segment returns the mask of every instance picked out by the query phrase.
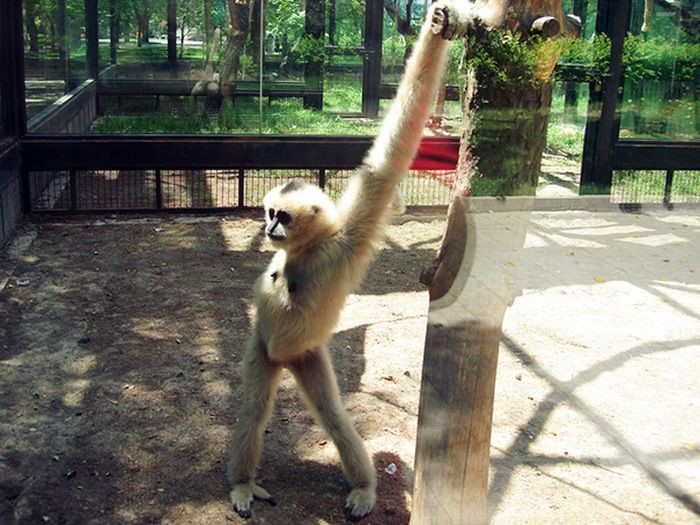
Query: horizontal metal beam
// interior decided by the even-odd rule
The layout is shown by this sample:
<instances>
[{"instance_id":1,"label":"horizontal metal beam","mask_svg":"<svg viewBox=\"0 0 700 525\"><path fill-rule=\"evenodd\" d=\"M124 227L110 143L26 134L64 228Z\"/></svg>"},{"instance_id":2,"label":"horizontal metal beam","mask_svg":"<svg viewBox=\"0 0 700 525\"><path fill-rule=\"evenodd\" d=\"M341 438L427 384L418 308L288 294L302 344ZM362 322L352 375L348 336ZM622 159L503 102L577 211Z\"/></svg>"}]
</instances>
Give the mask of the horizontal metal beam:
<instances>
[{"instance_id":1,"label":"horizontal metal beam","mask_svg":"<svg viewBox=\"0 0 700 525\"><path fill-rule=\"evenodd\" d=\"M618 170L700 170L700 142L678 142L631 140L625 140L617 143L613 149L612 168Z\"/></svg>"},{"instance_id":2,"label":"horizontal metal beam","mask_svg":"<svg viewBox=\"0 0 700 525\"><path fill-rule=\"evenodd\" d=\"M105 135L29 135L22 141L21 148L24 168L30 171L53 171L73 169L318 169L353 169L361 164L374 139L373 137L352 137L249 135L231 136L221 135L173 136L135 135L123 136ZM460 140L456 137L428 137L423 139L423 145L450 142L456 145Z\"/></svg>"}]
</instances>

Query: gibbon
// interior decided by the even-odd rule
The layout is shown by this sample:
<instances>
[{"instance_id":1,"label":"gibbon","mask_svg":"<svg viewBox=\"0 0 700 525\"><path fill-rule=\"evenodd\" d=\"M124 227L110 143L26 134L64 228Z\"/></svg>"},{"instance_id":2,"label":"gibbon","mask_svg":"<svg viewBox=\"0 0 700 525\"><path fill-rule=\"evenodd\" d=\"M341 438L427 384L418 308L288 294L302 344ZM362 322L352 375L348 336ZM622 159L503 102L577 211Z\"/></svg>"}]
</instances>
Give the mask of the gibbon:
<instances>
[{"instance_id":1,"label":"gibbon","mask_svg":"<svg viewBox=\"0 0 700 525\"><path fill-rule=\"evenodd\" d=\"M320 188L303 182L294 181L270 191L264 198L266 236L277 250L268 267L255 283L256 321L243 358L243 387L227 471L232 488L230 496L234 508L241 517L251 517L251 503L256 498L275 504L273 497L254 481L260 457L264 430L269 421L282 368L287 367L295 378L304 398L318 421L330 435L338 449L345 475L352 487L345 506L349 520L359 520L371 511L376 501L376 475L372 461L343 407L327 347L346 297L359 283L376 251L396 188L407 172L416 153L446 61L448 42L431 30L431 21L438 16L434 4L421 31L393 102L384 119L376 140L336 207Z\"/></svg>"}]
</instances>

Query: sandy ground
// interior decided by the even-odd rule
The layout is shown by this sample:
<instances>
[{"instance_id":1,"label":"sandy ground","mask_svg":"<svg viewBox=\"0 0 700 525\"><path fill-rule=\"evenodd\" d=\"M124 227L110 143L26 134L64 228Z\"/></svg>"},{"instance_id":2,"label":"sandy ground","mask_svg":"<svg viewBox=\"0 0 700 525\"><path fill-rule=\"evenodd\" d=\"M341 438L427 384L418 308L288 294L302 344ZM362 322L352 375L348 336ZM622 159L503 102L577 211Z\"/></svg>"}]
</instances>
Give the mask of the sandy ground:
<instances>
[{"instance_id":1,"label":"sandy ground","mask_svg":"<svg viewBox=\"0 0 700 525\"><path fill-rule=\"evenodd\" d=\"M221 524L242 522L230 507L224 471L227 444L239 394L241 352L247 333L251 282L271 257L260 235L260 223L248 217L198 220L168 218L144 220L48 222L27 225L2 258L0 305L0 523L138 523ZM700 280L696 249L700 242L700 216L697 212L643 213L534 212L520 260L512 262L521 291L506 315L499 365L492 445L490 516L493 523L700 523ZM441 220L420 220L391 226L387 243L359 291L351 296L331 348L346 406L374 458L380 480L378 505L363 524L404 524L409 519L416 420L428 298L416 277L437 248L444 224ZM280 503L275 507L256 502L251 523L344 523L342 508L347 490L334 446L308 414L287 374L266 439L259 479Z\"/></svg>"}]
</instances>

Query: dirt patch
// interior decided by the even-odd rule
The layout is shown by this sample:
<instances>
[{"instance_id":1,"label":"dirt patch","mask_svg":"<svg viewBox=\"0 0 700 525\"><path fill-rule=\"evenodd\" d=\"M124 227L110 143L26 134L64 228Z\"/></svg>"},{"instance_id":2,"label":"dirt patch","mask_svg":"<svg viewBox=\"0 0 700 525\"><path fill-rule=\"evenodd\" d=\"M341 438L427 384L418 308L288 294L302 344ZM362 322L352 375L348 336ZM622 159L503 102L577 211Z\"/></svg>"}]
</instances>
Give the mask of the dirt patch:
<instances>
[{"instance_id":1,"label":"dirt patch","mask_svg":"<svg viewBox=\"0 0 700 525\"><path fill-rule=\"evenodd\" d=\"M250 217L190 219L160 219L30 224L1 261L9 280L0 294L0 523L141 524L225 524L242 522L230 507L225 472L227 446L239 396L241 351L248 332L252 282L272 256L262 241L260 223ZM506 314L497 381L491 459L490 516L492 523L700 523L700 420L697 416L700 396L700 273L697 266L700 220L697 211L640 214L571 212L532 213L522 258L509 261L522 291ZM387 242L360 289L349 299L331 346L345 404L374 459L379 479L378 505L363 524L408 524L427 296L417 280L421 268L432 259L445 223L425 220L390 226ZM252 523L344 523L343 505L347 492L335 448L307 411L286 374L265 443L259 479L280 503L275 507L256 502ZM501 214L481 214L494 227L505 224Z\"/></svg>"},{"instance_id":2,"label":"dirt patch","mask_svg":"<svg viewBox=\"0 0 700 525\"><path fill-rule=\"evenodd\" d=\"M269 261L258 221L246 219L188 224L171 220L100 226L93 223L40 224L35 242L4 261L14 270L0 301L2 378L1 473L3 521L66 523L223 523L240 521L228 503L225 466L230 429L236 418L241 354L248 332L251 283ZM410 222L395 228L363 286L350 299L331 347L346 405L374 457L380 481L379 502L368 523L407 523L411 469L427 298L417 281L418 270L432 257L441 233L441 222L429 223ZM279 506L254 505L256 523L342 522L346 488L334 446L308 414L288 374L283 381L273 420L266 437L260 480L278 498Z\"/></svg>"}]
</instances>

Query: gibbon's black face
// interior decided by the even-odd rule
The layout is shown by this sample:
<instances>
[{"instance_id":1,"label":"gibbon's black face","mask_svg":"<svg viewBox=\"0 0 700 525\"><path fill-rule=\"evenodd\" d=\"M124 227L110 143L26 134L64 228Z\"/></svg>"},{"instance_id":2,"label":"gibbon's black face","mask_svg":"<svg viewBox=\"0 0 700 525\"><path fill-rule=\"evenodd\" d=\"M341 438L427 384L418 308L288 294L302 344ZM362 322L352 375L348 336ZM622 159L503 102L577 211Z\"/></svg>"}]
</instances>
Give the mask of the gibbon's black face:
<instances>
[{"instance_id":1,"label":"gibbon's black face","mask_svg":"<svg viewBox=\"0 0 700 525\"><path fill-rule=\"evenodd\" d=\"M303 244L333 231L337 218L335 207L328 197L317 186L301 181L293 181L287 184L273 189L264 197L265 217L266 222L265 231L266 236L277 248L288 248Z\"/></svg>"},{"instance_id":2,"label":"gibbon's black face","mask_svg":"<svg viewBox=\"0 0 700 525\"><path fill-rule=\"evenodd\" d=\"M270 207L267 211L268 221L265 230L267 237L274 242L280 242L285 240L287 236L286 230L285 228L290 226L292 222L292 217L290 213L284 210L276 210Z\"/></svg>"}]
</instances>

